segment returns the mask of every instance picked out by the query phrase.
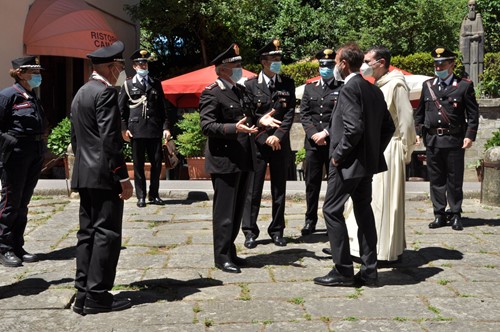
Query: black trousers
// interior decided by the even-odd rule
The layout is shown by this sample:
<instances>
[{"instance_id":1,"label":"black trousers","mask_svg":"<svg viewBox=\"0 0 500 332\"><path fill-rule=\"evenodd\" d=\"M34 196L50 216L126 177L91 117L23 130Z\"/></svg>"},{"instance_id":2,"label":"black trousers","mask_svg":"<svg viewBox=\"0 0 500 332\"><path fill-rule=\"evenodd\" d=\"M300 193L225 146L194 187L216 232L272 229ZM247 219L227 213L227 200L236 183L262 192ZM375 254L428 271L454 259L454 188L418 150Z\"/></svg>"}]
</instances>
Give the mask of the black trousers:
<instances>
[{"instance_id":1,"label":"black trousers","mask_svg":"<svg viewBox=\"0 0 500 332\"><path fill-rule=\"evenodd\" d=\"M214 260L216 264L223 264L227 262L232 262L232 259L236 257L236 248L234 243L239 231L244 208L245 199L248 191L248 172L237 172L239 173L219 174L211 174L211 177L214 190L213 207L213 231L214 253Z\"/></svg>"},{"instance_id":2,"label":"black trousers","mask_svg":"<svg viewBox=\"0 0 500 332\"><path fill-rule=\"evenodd\" d=\"M256 158L255 171L251 173L250 186L250 191L245 204L245 211L243 217L243 224L242 229L245 235L251 235L258 237L260 233L257 223L260 207L267 166L269 164L271 183L272 207L272 220L268 228L268 234L272 237L276 235L282 236L284 231L285 225L284 213L285 211L286 185L289 159L291 153L289 141L284 141L281 150L274 151L268 146L257 145L257 154Z\"/></svg>"},{"instance_id":3,"label":"black trousers","mask_svg":"<svg viewBox=\"0 0 500 332\"><path fill-rule=\"evenodd\" d=\"M318 219L318 212L319 198L324 171L325 169L328 173L329 167L329 146L319 147L315 150L306 150L306 164L305 171L306 193L306 199L307 207L305 215L305 220L316 224Z\"/></svg>"},{"instance_id":4,"label":"black trousers","mask_svg":"<svg viewBox=\"0 0 500 332\"><path fill-rule=\"evenodd\" d=\"M134 184L137 198L146 198L146 180L144 166L146 153L151 164L150 182L149 191L149 199L153 199L159 197L159 187L161 170L163 158L162 147L162 138L138 138L136 139L132 138L132 152L134 164Z\"/></svg>"},{"instance_id":5,"label":"black trousers","mask_svg":"<svg viewBox=\"0 0 500 332\"><path fill-rule=\"evenodd\" d=\"M80 228L77 234L78 240L76 250L76 269L75 286L80 294L84 294L97 300L104 297L111 298L105 295L113 288L121 246L122 222L124 202L119 197L117 191L110 190L79 188L80 200L79 218Z\"/></svg>"},{"instance_id":6,"label":"black trousers","mask_svg":"<svg viewBox=\"0 0 500 332\"><path fill-rule=\"evenodd\" d=\"M8 159L0 168L2 187L1 191L0 210L0 253L23 247L24 245L24 232L27 225L28 206L37 183L42 168L44 148L42 141L19 139Z\"/></svg>"},{"instance_id":7,"label":"black trousers","mask_svg":"<svg viewBox=\"0 0 500 332\"><path fill-rule=\"evenodd\" d=\"M464 160L465 150L461 148L445 148L427 147L426 153L427 159L427 167L430 185L430 195L433 206L435 216L441 215L445 216L446 207L448 202L451 213L460 215L463 199L463 190Z\"/></svg>"},{"instance_id":8,"label":"black trousers","mask_svg":"<svg viewBox=\"0 0 500 332\"><path fill-rule=\"evenodd\" d=\"M323 209L329 239L331 248L333 261L336 269L341 275L349 277L353 276L353 262L350 253L349 238L345 220L343 215L344 209L344 205L350 196L353 202L353 208L358 228L358 235L361 260L362 260L361 273L368 278L377 276L377 236L375 222L373 212L371 207L372 187L372 176L344 180L336 168L332 165L330 168L327 189Z\"/></svg>"}]
</instances>

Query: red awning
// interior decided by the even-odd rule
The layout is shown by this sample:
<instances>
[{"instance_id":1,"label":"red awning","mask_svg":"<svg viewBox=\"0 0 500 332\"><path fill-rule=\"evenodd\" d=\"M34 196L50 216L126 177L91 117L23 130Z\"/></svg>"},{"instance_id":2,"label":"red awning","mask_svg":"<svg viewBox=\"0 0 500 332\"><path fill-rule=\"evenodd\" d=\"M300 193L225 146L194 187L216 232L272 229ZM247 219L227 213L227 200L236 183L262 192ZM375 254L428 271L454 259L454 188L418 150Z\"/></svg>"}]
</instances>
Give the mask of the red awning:
<instances>
[{"instance_id":1,"label":"red awning","mask_svg":"<svg viewBox=\"0 0 500 332\"><path fill-rule=\"evenodd\" d=\"M215 72L215 67L214 65L166 80L162 81L162 85L165 96L172 104L179 108L198 108L199 100L201 94L205 88L217 79L217 75ZM257 75L244 69L243 70L243 77L249 78Z\"/></svg>"},{"instance_id":2,"label":"red awning","mask_svg":"<svg viewBox=\"0 0 500 332\"><path fill-rule=\"evenodd\" d=\"M26 53L34 55L47 55L86 58L86 54L90 53L100 47L107 46L117 40L117 37L106 20L99 11L88 5L82 0L36 0L30 8L25 23L23 40L26 47Z\"/></svg>"}]
</instances>

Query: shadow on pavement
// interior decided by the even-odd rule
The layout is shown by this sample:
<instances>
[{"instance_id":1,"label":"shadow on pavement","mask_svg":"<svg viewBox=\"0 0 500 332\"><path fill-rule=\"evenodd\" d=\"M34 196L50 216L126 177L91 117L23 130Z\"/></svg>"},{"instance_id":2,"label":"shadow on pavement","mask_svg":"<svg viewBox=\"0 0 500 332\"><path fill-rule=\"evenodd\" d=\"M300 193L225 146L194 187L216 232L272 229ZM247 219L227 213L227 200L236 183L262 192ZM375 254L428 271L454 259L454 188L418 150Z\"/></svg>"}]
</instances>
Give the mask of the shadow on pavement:
<instances>
[{"instance_id":1,"label":"shadow on pavement","mask_svg":"<svg viewBox=\"0 0 500 332\"><path fill-rule=\"evenodd\" d=\"M43 261L48 260L65 260L74 259L76 256L76 246L70 246L72 247L68 247L60 249L47 253L40 253L36 255Z\"/></svg>"},{"instance_id":2,"label":"shadow on pavement","mask_svg":"<svg viewBox=\"0 0 500 332\"><path fill-rule=\"evenodd\" d=\"M46 280L39 278L27 278L13 284L2 286L0 288L0 299L3 299L18 296L29 296L38 294L43 292L53 285L63 284L74 281L72 278L65 278L48 282Z\"/></svg>"},{"instance_id":3,"label":"shadow on pavement","mask_svg":"<svg viewBox=\"0 0 500 332\"><path fill-rule=\"evenodd\" d=\"M500 219L490 219L474 218L462 217L461 220L464 228L466 227L487 226L500 226Z\"/></svg>"},{"instance_id":4,"label":"shadow on pavement","mask_svg":"<svg viewBox=\"0 0 500 332\"><path fill-rule=\"evenodd\" d=\"M184 281L169 278L145 280L132 283L128 286L139 289L135 291L123 291L119 293L120 297L129 297L134 305L138 305L148 303L152 303L165 300L170 302L182 300L185 297L200 292L200 289L210 287L219 286L223 285L223 282L219 280L210 278L204 278L200 276L201 278Z\"/></svg>"},{"instance_id":5,"label":"shadow on pavement","mask_svg":"<svg viewBox=\"0 0 500 332\"><path fill-rule=\"evenodd\" d=\"M292 249L280 250L270 253L254 255L250 255L246 257L247 264L249 265L244 268L261 268L268 265L283 266L291 266L305 268L305 266L299 262L301 258L307 257L311 258L320 259L323 257L317 256L314 252L304 249L300 249Z\"/></svg>"},{"instance_id":6,"label":"shadow on pavement","mask_svg":"<svg viewBox=\"0 0 500 332\"><path fill-rule=\"evenodd\" d=\"M209 197L207 193L203 191L190 191L185 199L167 199L165 200L166 204L164 205L188 205L201 201L208 201Z\"/></svg>"}]
</instances>

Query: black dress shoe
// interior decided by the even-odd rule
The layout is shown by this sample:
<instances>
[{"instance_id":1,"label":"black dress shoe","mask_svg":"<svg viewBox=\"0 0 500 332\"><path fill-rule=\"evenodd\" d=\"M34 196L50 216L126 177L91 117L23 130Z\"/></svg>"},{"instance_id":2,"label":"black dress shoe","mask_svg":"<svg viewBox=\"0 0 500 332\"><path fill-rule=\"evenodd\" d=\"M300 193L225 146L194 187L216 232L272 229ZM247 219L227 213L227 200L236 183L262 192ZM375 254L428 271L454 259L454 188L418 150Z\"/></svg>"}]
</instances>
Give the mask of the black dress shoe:
<instances>
[{"instance_id":1,"label":"black dress shoe","mask_svg":"<svg viewBox=\"0 0 500 332\"><path fill-rule=\"evenodd\" d=\"M18 249L15 249L14 251L15 255L23 261L23 262L30 263L38 262L39 261L39 257L35 254L32 254L27 252L22 248Z\"/></svg>"},{"instance_id":2,"label":"black dress shoe","mask_svg":"<svg viewBox=\"0 0 500 332\"><path fill-rule=\"evenodd\" d=\"M281 236L279 235L274 235L272 238L273 241L276 246L286 246L287 244L286 240Z\"/></svg>"},{"instance_id":3,"label":"black dress shoe","mask_svg":"<svg viewBox=\"0 0 500 332\"><path fill-rule=\"evenodd\" d=\"M323 248L322 251L323 253L328 255L332 256L332 253L331 248Z\"/></svg>"},{"instance_id":4,"label":"black dress shoe","mask_svg":"<svg viewBox=\"0 0 500 332\"><path fill-rule=\"evenodd\" d=\"M248 264L247 260L236 256L231 259L233 263L237 265L239 267L243 267L248 265Z\"/></svg>"},{"instance_id":5,"label":"black dress shoe","mask_svg":"<svg viewBox=\"0 0 500 332\"><path fill-rule=\"evenodd\" d=\"M362 286L373 287L377 287L378 285L378 277L373 278L373 277L370 278L365 276L359 271L354 277L355 285L358 287Z\"/></svg>"},{"instance_id":6,"label":"black dress shoe","mask_svg":"<svg viewBox=\"0 0 500 332\"><path fill-rule=\"evenodd\" d=\"M241 273L241 271L239 267L233 263L231 262L226 262L222 264L215 263L216 268L217 268L225 272L230 273Z\"/></svg>"},{"instance_id":7,"label":"black dress shoe","mask_svg":"<svg viewBox=\"0 0 500 332\"><path fill-rule=\"evenodd\" d=\"M7 267L18 267L22 265L22 261L15 255L13 251L8 251L4 253L0 253L0 264L1 264Z\"/></svg>"},{"instance_id":8,"label":"black dress shoe","mask_svg":"<svg viewBox=\"0 0 500 332\"><path fill-rule=\"evenodd\" d=\"M438 228L442 227L447 226L447 222L445 217L440 215L439 215L437 216L436 216L434 221L429 224L428 227L432 229L434 228Z\"/></svg>"},{"instance_id":9,"label":"black dress shoe","mask_svg":"<svg viewBox=\"0 0 500 332\"><path fill-rule=\"evenodd\" d=\"M144 198L139 198L137 203L137 207L141 208L146 207L146 203Z\"/></svg>"},{"instance_id":10,"label":"black dress shoe","mask_svg":"<svg viewBox=\"0 0 500 332\"><path fill-rule=\"evenodd\" d=\"M316 222L309 220L307 220L304 225L304 226L301 231L301 233L303 236L312 234L313 233L316 231Z\"/></svg>"},{"instance_id":11,"label":"black dress shoe","mask_svg":"<svg viewBox=\"0 0 500 332\"><path fill-rule=\"evenodd\" d=\"M149 204L158 205L165 205L166 203L167 202L158 197L155 198L151 199L150 197L149 202Z\"/></svg>"},{"instance_id":12,"label":"black dress shoe","mask_svg":"<svg viewBox=\"0 0 500 332\"><path fill-rule=\"evenodd\" d=\"M257 245L256 241L256 237L252 235L248 235L245 240L244 245L246 248L251 249L255 248Z\"/></svg>"},{"instance_id":13,"label":"black dress shoe","mask_svg":"<svg viewBox=\"0 0 500 332\"><path fill-rule=\"evenodd\" d=\"M456 215L454 215L451 219L450 221L452 229L455 230L459 231L463 230L463 225L462 225L460 216Z\"/></svg>"},{"instance_id":14,"label":"black dress shoe","mask_svg":"<svg viewBox=\"0 0 500 332\"><path fill-rule=\"evenodd\" d=\"M80 315L85 315L83 311L85 304L86 293L82 292L77 292L74 303L73 302L72 310L76 313Z\"/></svg>"},{"instance_id":15,"label":"black dress shoe","mask_svg":"<svg viewBox=\"0 0 500 332\"><path fill-rule=\"evenodd\" d=\"M113 299L112 305L103 305L98 302L87 297L85 301L85 304L83 308L83 314L95 314L108 312L115 311L119 311L127 309L133 305L129 299L119 299L121 300Z\"/></svg>"},{"instance_id":16,"label":"black dress shoe","mask_svg":"<svg viewBox=\"0 0 500 332\"><path fill-rule=\"evenodd\" d=\"M328 286L352 286L356 283L355 282L353 277L348 277L342 276L336 269L332 269L326 276L314 278L314 283L319 285Z\"/></svg>"}]
</instances>

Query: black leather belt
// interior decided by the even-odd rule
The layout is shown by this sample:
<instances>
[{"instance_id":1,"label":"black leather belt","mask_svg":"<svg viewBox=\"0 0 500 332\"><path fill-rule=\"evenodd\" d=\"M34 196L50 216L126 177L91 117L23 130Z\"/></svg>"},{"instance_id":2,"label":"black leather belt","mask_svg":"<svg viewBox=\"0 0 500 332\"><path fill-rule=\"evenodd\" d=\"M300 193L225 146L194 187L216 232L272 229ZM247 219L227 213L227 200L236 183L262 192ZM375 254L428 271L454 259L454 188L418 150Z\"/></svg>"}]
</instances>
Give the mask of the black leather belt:
<instances>
[{"instance_id":1,"label":"black leather belt","mask_svg":"<svg viewBox=\"0 0 500 332\"><path fill-rule=\"evenodd\" d=\"M462 133L462 131L461 127L455 127L453 128L428 128L427 131L429 134L434 135L442 136L445 135L450 135Z\"/></svg>"},{"instance_id":2,"label":"black leather belt","mask_svg":"<svg viewBox=\"0 0 500 332\"><path fill-rule=\"evenodd\" d=\"M36 141L41 141L43 139L43 135L15 135L15 137L21 140Z\"/></svg>"}]
</instances>

